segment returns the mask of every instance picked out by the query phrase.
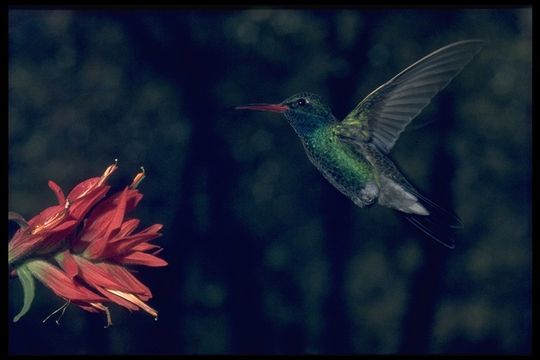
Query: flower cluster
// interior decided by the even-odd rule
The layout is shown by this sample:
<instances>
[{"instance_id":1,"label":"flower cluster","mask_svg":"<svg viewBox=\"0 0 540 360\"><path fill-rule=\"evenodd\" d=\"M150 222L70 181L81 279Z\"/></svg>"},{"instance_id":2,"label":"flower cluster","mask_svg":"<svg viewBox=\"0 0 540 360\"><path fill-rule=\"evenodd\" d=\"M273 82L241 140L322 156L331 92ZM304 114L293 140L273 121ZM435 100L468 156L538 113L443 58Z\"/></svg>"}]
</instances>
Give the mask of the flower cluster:
<instances>
[{"instance_id":1,"label":"flower cluster","mask_svg":"<svg viewBox=\"0 0 540 360\"><path fill-rule=\"evenodd\" d=\"M9 219L17 222L20 227L8 243L8 262L11 274L19 279L24 291L24 304L20 312L15 316L14 321L18 321L29 309L34 297L34 279L38 280L51 289L55 294L87 311L106 313L108 326L112 324L109 311L105 304L112 302L131 310L144 310L157 319L157 311L146 303L152 296L152 292L127 269L128 265L165 266L167 262L156 256L162 249L148 241L161 236L162 224L154 224L143 230L135 231L141 221L135 218L126 218L126 214L133 210L144 196L136 189L144 176L144 170L136 176L131 184L122 191L106 197L110 187L106 181L117 168L116 163L107 168L101 177L92 178L80 183L67 196L55 182L49 180L49 186L56 196L59 204L47 208L27 222L21 215L10 212Z\"/></svg>"}]
</instances>

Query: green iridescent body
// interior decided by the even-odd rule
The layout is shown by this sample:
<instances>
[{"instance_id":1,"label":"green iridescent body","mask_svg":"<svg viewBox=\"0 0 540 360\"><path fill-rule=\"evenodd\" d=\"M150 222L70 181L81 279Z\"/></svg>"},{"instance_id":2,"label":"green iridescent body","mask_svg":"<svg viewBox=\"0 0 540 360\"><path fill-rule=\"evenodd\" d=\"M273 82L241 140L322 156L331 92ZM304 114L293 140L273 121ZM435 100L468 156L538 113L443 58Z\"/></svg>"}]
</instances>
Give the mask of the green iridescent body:
<instances>
[{"instance_id":1,"label":"green iridescent body","mask_svg":"<svg viewBox=\"0 0 540 360\"><path fill-rule=\"evenodd\" d=\"M350 146L340 141L336 132L336 125L331 124L319 127L301 139L310 160L329 182L333 185L341 192L350 198L358 205L362 207L370 204L374 202L377 196L378 190L375 186L375 175L373 167L364 157L363 155L353 151ZM371 194L365 190L369 184L373 185L367 189L371 190Z\"/></svg>"},{"instance_id":2,"label":"green iridescent body","mask_svg":"<svg viewBox=\"0 0 540 360\"><path fill-rule=\"evenodd\" d=\"M255 104L237 107L241 109L277 112L283 114L300 138L311 161L327 180L357 205L363 207L374 203L397 210L409 221L429 236L452 249L454 241L448 230L462 225L457 216L443 209L419 193L405 178L387 156L405 128L429 103L431 99L451 81L482 47L482 40L465 40L444 47L422 58L376 89L363 100L340 122L334 117L329 107L318 95L307 93L297 94L278 104Z\"/></svg>"}]
</instances>

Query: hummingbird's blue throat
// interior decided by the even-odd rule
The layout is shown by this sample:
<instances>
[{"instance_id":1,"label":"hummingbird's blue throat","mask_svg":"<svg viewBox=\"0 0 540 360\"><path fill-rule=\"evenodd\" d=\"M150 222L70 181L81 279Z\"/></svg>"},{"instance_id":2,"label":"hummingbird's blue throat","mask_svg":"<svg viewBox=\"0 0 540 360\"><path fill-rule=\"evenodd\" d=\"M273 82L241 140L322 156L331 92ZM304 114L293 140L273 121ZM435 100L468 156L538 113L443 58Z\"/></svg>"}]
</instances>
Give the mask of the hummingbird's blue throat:
<instances>
[{"instance_id":1,"label":"hummingbird's blue throat","mask_svg":"<svg viewBox=\"0 0 540 360\"><path fill-rule=\"evenodd\" d=\"M310 136L317 130L324 126L326 126L337 120L331 116L319 116L311 114L306 114L292 111L288 111L283 113L295 131L300 137L304 139Z\"/></svg>"}]
</instances>

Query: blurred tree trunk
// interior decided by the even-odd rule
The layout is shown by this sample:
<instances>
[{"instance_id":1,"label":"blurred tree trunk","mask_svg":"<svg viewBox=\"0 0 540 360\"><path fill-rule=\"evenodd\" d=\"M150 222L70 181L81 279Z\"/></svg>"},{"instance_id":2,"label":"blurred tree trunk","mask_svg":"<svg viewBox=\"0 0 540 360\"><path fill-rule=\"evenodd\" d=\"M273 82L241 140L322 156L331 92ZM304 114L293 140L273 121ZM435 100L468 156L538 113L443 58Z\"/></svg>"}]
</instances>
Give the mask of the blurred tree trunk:
<instances>
[{"instance_id":1,"label":"blurred tree trunk","mask_svg":"<svg viewBox=\"0 0 540 360\"><path fill-rule=\"evenodd\" d=\"M170 330L161 334L159 352L164 353L183 353L185 347L183 330L185 326L187 308L182 293L185 289L186 269L193 254L192 244L201 241L201 236L195 226L194 197L201 172L200 163L197 157L204 151L204 138L200 130L200 122L193 121L192 133L187 148L185 167L172 170L182 172L182 198L177 199L177 203L175 207L175 219L169 228L164 232L176 240L174 247L174 261L170 261L167 268L168 276L174 276L174 281L166 282L166 287L156 288L155 292L166 293L169 299L170 307L159 309L169 315L160 317L160 326ZM137 58L158 74L169 79L174 83L179 84L185 81L181 73L174 64L181 64L185 61L182 57L185 52L190 50L191 45L184 41L180 42L178 47L172 48L164 48L161 41L157 41L144 17L136 14L120 14L117 20L124 24L127 33L130 37ZM178 23L172 15L165 17L161 15L160 22L164 29L172 31L174 26L182 27L183 18L178 18ZM189 30L186 25L185 34ZM141 337L140 342L146 343ZM191 241L181 241L185 238Z\"/></svg>"},{"instance_id":2,"label":"blurred tree trunk","mask_svg":"<svg viewBox=\"0 0 540 360\"><path fill-rule=\"evenodd\" d=\"M216 129L216 123L222 120L224 115L218 100L209 87L215 86L226 65L220 49L196 40L194 33L198 30L190 21L190 16L183 15L160 18L160 23L167 33L178 33L187 35L173 48L161 48L158 40L141 42L147 45L144 51L153 53L152 59L161 59L159 63L153 64L155 71L189 91L189 102L185 104L184 115L191 119L192 131L184 168L177 170L183 173L183 190L173 227L168 232L190 240L177 245L179 250L173 263L181 264L174 268L176 286L173 295L176 300L172 309L166 309L174 314L170 319L163 319L173 331L162 342L171 348L161 352L181 353L186 351L185 319L189 312L191 318L201 316L184 302L182 293L191 290L186 288L186 267L182 264L193 264L193 260L204 269L203 273L211 277L210 281L219 284L224 281L225 301L216 311L226 313L228 328L226 333L230 334L230 353L251 353L263 351L268 338L267 327L263 325L262 290L257 287L256 270L260 263L261 248L253 241L244 241L251 238L239 225L231 221L230 210L231 190L238 181L234 167L235 163ZM202 210L208 226L201 230L196 225L202 215L196 209L197 195L207 198L207 208ZM141 23L131 27L136 39L150 33ZM204 23L210 16L213 22L220 22L219 14L206 13L197 15ZM199 253L195 253L190 244L198 244ZM148 44L155 44L156 49L148 49ZM156 57L156 52L164 55ZM203 288L207 284L198 284ZM182 63L182 70L177 67Z\"/></svg>"},{"instance_id":3,"label":"blurred tree trunk","mask_svg":"<svg viewBox=\"0 0 540 360\"><path fill-rule=\"evenodd\" d=\"M341 354L353 352L351 331L353 326L348 313L345 290L345 271L349 260L351 241L355 240L351 232L353 219L354 204L328 183L324 188L324 215L325 248L329 263L330 276L330 285L327 298L323 307L323 313L325 324L322 336L322 349L324 353ZM340 17L335 14L331 17L327 17L327 28L330 32L328 42L329 56L339 59L354 59L354 64L349 71L342 75L329 74L327 84L329 96L328 100L337 118L341 117L336 111L343 112L353 108L357 99L353 98L358 86L357 81L360 70L366 65L365 43L360 47L361 38L368 41L370 34L363 33L355 39L354 43L347 46L339 46L345 43L338 37L343 34L338 31ZM359 19L364 25L364 29L370 29L367 19L358 15Z\"/></svg>"},{"instance_id":4,"label":"blurred tree trunk","mask_svg":"<svg viewBox=\"0 0 540 360\"><path fill-rule=\"evenodd\" d=\"M422 249L423 261L413 276L408 297L409 301L402 325L402 331L399 352L422 354L428 352L432 343L432 334L434 326L434 319L440 303L445 271L448 257L456 253L427 238L421 238L419 242ZM455 167L453 158L446 145L450 141L448 137L455 125L455 111L453 97L444 91L435 98L438 111L433 116L437 116L436 145L430 167L432 176L430 180L431 186L430 198L445 209L453 209L452 202L453 197L451 185ZM434 21L439 21L449 27L453 26L457 20L455 12L439 12L434 15ZM456 247L460 246L459 239L456 239Z\"/></svg>"},{"instance_id":5,"label":"blurred tree trunk","mask_svg":"<svg viewBox=\"0 0 540 360\"><path fill-rule=\"evenodd\" d=\"M435 315L439 307L448 257L456 253L424 236L418 240L422 248L423 260L422 264L413 276L409 294L409 302L402 326L402 337L399 352L422 354L428 352L432 343L432 336ZM431 177L432 199L444 208L452 209L452 189L451 184L454 174L454 162L446 144L450 141L448 137L454 125L454 102L452 97L443 93L439 95L438 108L438 139L431 165L432 173ZM457 240L456 247L463 246Z\"/></svg>"}]
</instances>

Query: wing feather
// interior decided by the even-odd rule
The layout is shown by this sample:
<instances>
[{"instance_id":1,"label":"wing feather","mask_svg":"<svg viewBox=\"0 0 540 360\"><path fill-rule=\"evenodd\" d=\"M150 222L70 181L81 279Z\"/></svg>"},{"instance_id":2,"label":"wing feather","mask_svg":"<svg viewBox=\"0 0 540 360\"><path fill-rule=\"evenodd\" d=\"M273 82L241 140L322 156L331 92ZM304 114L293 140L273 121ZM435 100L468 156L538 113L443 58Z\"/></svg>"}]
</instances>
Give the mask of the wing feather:
<instances>
[{"instance_id":1,"label":"wing feather","mask_svg":"<svg viewBox=\"0 0 540 360\"><path fill-rule=\"evenodd\" d=\"M343 137L360 136L364 141L371 139L378 148L386 154L390 151L405 128L429 103L434 96L440 91L454 78L482 47L484 41L478 40L465 40L448 45L424 57L410 66L368 95L341 123L338 129Z\"/></svg>"}]
</instances>

